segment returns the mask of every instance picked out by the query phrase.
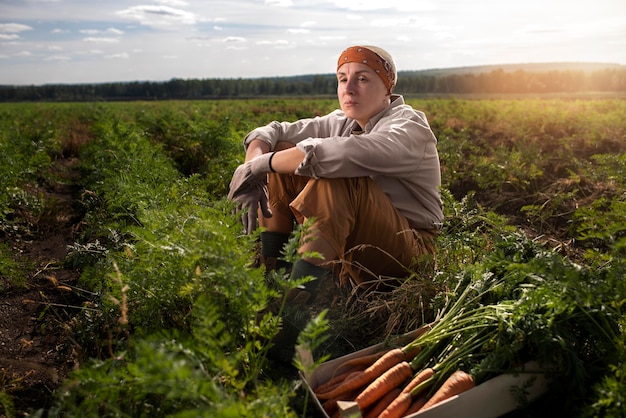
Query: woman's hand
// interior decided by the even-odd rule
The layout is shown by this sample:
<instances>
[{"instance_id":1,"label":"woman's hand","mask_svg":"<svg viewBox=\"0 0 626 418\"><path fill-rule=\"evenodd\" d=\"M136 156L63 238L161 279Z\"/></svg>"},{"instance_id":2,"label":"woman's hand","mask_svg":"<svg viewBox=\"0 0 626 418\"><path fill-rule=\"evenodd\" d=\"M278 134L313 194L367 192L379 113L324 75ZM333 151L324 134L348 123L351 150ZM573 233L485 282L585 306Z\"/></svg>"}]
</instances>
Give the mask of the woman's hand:
<instances>
[{"instance_id":1,"label":"woman's hand","mask_svg":"<svg viewBox=\"0 0 626 418\"><path fill-rule=\"evenodd\" d=\"M264 217L268 218L273 215L269 207L267 185L267 173L271 171L269 163L272 153L259 156L239 166L235 171L231 180L228 198L236 203L236 209L237 213L241 212L241 222L244 228L246 234L250 234L256 230L257 226L257 212L260 208Z\"/></svg>"}]
</instances>

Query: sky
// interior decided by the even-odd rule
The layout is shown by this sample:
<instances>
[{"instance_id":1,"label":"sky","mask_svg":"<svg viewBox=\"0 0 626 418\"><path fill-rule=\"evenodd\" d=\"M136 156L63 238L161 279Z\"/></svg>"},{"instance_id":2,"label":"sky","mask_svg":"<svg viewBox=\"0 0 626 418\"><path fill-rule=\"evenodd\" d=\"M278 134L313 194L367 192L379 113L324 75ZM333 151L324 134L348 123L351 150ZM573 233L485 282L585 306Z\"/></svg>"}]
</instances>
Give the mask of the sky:
<instances>
[{"instance_id":1,"label":"sky","mask_svg":"<svg viewBox=\"0 0 626 418\"><path fill-rule=\"evenodd\" d=\"M333 73L341 50L353 45L376 45L390 51L399 71L507 64L558 62L600 62L626 65L626 0L620 0L224 0L0 0L0 85L40 85L54 83L90 83L205 78L248 78Z\"/></svg>"}]
</instances>

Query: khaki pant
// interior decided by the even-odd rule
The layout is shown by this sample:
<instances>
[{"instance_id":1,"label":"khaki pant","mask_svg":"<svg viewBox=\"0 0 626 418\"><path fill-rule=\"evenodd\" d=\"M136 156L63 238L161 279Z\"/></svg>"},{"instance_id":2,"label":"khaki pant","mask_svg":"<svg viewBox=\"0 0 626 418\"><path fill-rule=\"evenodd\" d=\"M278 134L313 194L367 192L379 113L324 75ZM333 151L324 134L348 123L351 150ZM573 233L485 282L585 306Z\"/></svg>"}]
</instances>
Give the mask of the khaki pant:
<instances>
[{"instance_id":1,"label":"khaki pant","mask_svg":"<svg viewBox=\"0 0 626 418\"><path fill-rule=\"evenodd\" d=\"M436 230L417 230L410 227L405 217L399 214L389 199L371 178L314 179L297 175L270 174L268 185L270 205L275 216L290 217L300 224L307 218L315 218L313 226L328 242L340 256L340 260L334 261L334 270L344 284L350 281L363 288L376 288L383 290L388 284L397 284L397 279L406 278L426 259L431 262L435 249Z\"/></svg>"}]
</instances>

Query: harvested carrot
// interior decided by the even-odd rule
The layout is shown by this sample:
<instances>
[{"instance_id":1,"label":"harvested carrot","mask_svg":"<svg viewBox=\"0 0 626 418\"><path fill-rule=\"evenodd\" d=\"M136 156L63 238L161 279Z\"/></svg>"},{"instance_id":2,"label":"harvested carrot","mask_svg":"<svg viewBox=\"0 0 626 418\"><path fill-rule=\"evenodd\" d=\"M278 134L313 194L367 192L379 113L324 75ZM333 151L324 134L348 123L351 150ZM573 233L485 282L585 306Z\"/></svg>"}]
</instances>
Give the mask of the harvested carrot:
<instances>
[{"instance_id":1,"label":"harvested carrot","mask_svg":"<svg viewBox=\"0 0 626 418\"><path fill-rule=\"evenodd\" d=\"M387 406L379 416L381 418L399 418L405 415L406 412L409 408L413 402L413 397L410 392L405 392L407 393L402 393Z\"/></svg>"},{"instance_id":2,"label":"harvested carrot","mask_svg":"<svg viewBox=\"0 0 626 418\"><path fill-rule=\"evenodd\" d=\"M327 381L319 385L314 389L314 393L323 393L333 389L354 374L365 370L360 367L357 367L346 371L338 375L333 377Z\"/></svg>"},{"instance_id":3,"label":"harvested carrot","mask_svg":"<svg viewBox=\"0 0 626 418\"><path fill-rule=\"evenodd\" d=\"M411 380L404 388L398 397L391 402L384 411L384 414L381 413L381 417L401 417L413 412L409 412L412 408L422 407L426 401L424 398L423 402L417 402L420 398L416 398L423 390L423 385L430 379L431 381L435 372L434 368L428 367L415 375ZM417 412L418 408L413 411Z\"/></svg>"},{"instance_id":4,"label":"harvested carrot","mask_svg":"<svg viewBox=\"0 0 626 418\"><path fill-rule=\"evenodd\" d=\"M410 392L421 383L428 379L434 375L434 369L429 367L422 370L414 376L412 380L405 387L402 391L402 393L408 393Z\"/></svg>"},{"instance_id":5,"label":"harvested carrot","mask_svg":"<svg viewBox=\"0 0 626 418\"><path fill-rule=\"evenodd\" d=\"M461 370L457 370L451 375L450 375L433 395L426 403L423 408L425 410L443 401L470 389L475 386L474 378L469 374Z\"/></svg>"},{"instance_id":6,"label":"harvested carrot","mask_svg":"<svg viewBox=\"0 0 626 418\"><path fill-rule=\"evenodd\" d=\"M390 403L400 395L401 389L398 387L389 392L374 404L371 408L367 410L365 414L363 414L363 418L378 418L381 413L385 410Z\"/></svg>"},{"instance_id":7,"label":"harvested carrot","mask_svg":"<svg viewBox=\"0 0 626 418\"><path fill-rule=\"evenodd\" d=\"M409 408L404 414L403 416L405 417L416 413L421 410L427 401L426 397L421 397L414 400Z\"/></svg>"},{"instance_id":8,"label":"harvested carrot","mask_svg":"<svg viewBox=\"0 0 626 418\"><path fill-rule=\"evenodd\" d=\"M339 409L337 402L342 401L349 401L354 400L354 398L357 394L357 392L353 392L346 395L324 401L322 407L328 416L331 416L336 413Z\"/></svg>"},{"instance_id":9,"label":"harvested carrot","mask_svg":"<svg viewBox=\"0 0 626 418\"><path fill-rule=\"evenodd\" d=\"M369 367L363 371L352 377L347 379L336 388L327 392L316 394L319 400L324 400L334 398L355 389L358 389L370 383L385 372L405 359L405 352L400 348L396 348L388 351L380 358Z\"/></svg>"},{"instance_id":10,"label":"harvested carrot","mask_svg":"<svg viewBox=\"0 0 626 418\"><path fill-rule=\"evenodd\" d=\"M428 368L423 370L416 375L402 391L400 395L385 409L381 417L394 417L398 418L406 415L409 409L416 401L425 388L430 386L434 381L434 373L436 366L433 368ZM426 402L426 399L420 406Z\"/></svg>"},{"instance_id":11,"label":"harvested carrot","mask_svg":"<svg viewBox=\"0 0 626 418\"><path fill-rule=\"evenodd\" d=\"M323 410L325 411L328 416L331 416L337 412L338 408L337 403L337 399L332 399L324 402L322 405Z\"/></svg>"},{"instance_id":12,"label":"harvested carrot","mask_svg":"<svg viewBox=\"0 0 626 418\"><path fill-rule=\"evenodd\" d=\"M333 374L336 375L340 370L348 368L361 367L365 368L368 367L385 354L386 351L379 351L374 353L367 355L354 358L347 360L338 366L335 370Z\"/></svg>"},{"instance_id":13,"label":"harvested carrot","mask_svg":"<svg viewBox=\"0 0 626 418\"><path fill-rule=\"evenodd\" d=\"M349 393L347 393L335 398L327 400L322 404L322 407L326 413L330 416L334 415L338 410L338 401L349 401L354 400L358 393L358 389Z\"/></svg>"},{"instance_id":14,"label":"harvested carrot","mask_svg":"<svg viewBox=\"0 0 626 418\"><path fill-rule=\"evenodd\" d=\"M399 386L410 378L413 372L412 368L408 362L404 361L399 363L385 372L371 383L356 397L356 401L361 411L362 411L386 395L390 391Z\"/></svg>"}]
</instances>

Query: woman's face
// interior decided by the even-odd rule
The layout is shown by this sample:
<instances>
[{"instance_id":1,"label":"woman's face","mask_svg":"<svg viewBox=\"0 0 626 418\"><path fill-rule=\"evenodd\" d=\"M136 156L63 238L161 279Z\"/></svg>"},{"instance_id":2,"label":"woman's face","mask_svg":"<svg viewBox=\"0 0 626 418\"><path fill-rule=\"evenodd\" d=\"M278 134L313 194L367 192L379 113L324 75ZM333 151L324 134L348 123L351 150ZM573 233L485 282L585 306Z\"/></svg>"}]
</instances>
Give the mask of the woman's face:
<instances>
[{"instance_id":1,"label":"woman's face","mask_svg":"<svg viewBox=\"0 0 626 418\"><path fill-rule=\"evenodd\" d=\"M389 105L390 99L385 85L379 76L375 73L373 69L364 64L356 62L349 62L341 66L337 71L337 78L338 82L337 93L342 111L349 117L355 119L363 129L371 117L372 117Z\"/></svg>"}]
</instances>

